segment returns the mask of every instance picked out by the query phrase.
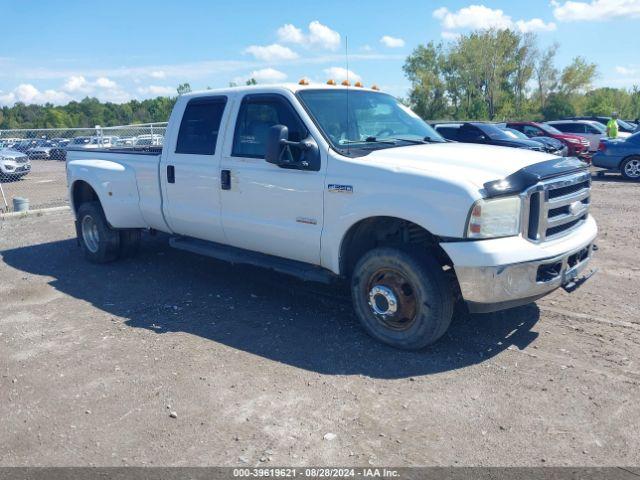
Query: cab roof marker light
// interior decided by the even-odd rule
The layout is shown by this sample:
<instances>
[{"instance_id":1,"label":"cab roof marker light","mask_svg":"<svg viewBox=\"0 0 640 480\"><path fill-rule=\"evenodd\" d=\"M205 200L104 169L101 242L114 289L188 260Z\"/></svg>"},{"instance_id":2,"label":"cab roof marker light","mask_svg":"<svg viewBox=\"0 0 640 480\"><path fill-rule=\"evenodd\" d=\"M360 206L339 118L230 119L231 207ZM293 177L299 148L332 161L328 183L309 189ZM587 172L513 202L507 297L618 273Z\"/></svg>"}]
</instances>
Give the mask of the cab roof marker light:
<instances>
[{"instance_id":1,"label":"cab roof marker light","mask_svg":"<svg viewBox=\"0 0 640 480\"><path fill-rule=\"evenodd\" d=\"M364 86L362 82L358 81L356 82L355 82L354 86L359 88L363 88Z\"/></svg>"},{"instance_id":2,"label":"cab roof marker light","mask_svg":"<svg viewBox=\"0 0 640 480\"><path fill-rule=\"evenodd\" d=\"M342 86L349 86L351 85L349 81L347 80L343 80L341 83Z\"/></svg>"},{"instance_id":3,"label":"cab roof marker light","mask_svg":"<svg viewBox=\"0 0 640 480\"><path fill-rule=\"evenodd\" d=\"M378 91L381 89L375 84L371 86L371 89L374 90Z\"/></svg>"},{"instance_id":4,"label":"cab roof marker light","mask_svg":"<svg viewBox=\"0 0 640 480\"><path fill-rule=\"evenodd\" d=\"M306 86L310 84L309 80L305 77L304 77L300 79L298 83L300 85Z\"/></svg>"},{"instance_id":5,"label":"cab roof marker light","mask_svg":"<svg viewBox=\"0 0 640 480\"><path fill-rule=\"evenodd\" d=\"M326 85L331 85L335 86L336 84L335 80L331 79L329 79L326 83L328 84Z\"/></svg>"}]
</instances>

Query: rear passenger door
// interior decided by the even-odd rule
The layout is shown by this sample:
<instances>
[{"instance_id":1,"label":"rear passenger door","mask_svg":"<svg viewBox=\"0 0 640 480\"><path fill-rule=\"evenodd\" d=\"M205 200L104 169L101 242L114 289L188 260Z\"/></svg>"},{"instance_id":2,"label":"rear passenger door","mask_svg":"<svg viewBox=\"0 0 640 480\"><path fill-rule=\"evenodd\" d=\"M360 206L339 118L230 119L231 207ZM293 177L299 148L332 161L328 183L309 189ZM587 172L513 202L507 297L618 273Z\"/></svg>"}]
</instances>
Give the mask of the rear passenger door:
<instances>
[{"instance_id":1,"label":"rear passenger door","mask_svg":"<svg viewBox=\"0 0 640 480\"><path fill-rule=\"evenodd\" d=\"M226 96L196 97L188 101L181 119L176 119L180 124L179 130L165 143L160 175L164 197L164 211L167 222L172 230L176 233L206 240L221 242L224 241L220 212L220 155L223 127L228 117Z\"/></svg>"}]
</instances>

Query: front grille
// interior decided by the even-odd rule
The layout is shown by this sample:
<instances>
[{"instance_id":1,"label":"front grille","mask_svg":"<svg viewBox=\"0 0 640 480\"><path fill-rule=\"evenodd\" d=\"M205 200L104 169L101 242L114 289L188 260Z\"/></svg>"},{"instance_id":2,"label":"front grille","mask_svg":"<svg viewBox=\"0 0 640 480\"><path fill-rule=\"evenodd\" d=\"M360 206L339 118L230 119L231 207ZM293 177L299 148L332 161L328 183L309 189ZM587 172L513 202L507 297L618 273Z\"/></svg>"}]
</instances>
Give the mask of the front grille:
<instances>
[{"instance_id":1,"label":"front grille","mask_svg":"<svg viewBox=\"0 0 640 480\"><path fill-rule=\"evenodd\" d=\"M15 162L18 163L22 164L27 163L28 159L27 157L19 157L15 159Z\"/></svg>"},{"instance_id":2,"label":"front grille","mask_svg":"<svg viewBox=\"0 0 640 480\"><path fill-rule=\"evenodd\" d=\"M538 242L556 239L569 233L587 220L590 206L590 193L591 181L589 171L578 174L542 182L533 187L527 194L528 208L528 220L525 224L526 230L526 237L533 241Z\"/></svg>"}]
</instances>

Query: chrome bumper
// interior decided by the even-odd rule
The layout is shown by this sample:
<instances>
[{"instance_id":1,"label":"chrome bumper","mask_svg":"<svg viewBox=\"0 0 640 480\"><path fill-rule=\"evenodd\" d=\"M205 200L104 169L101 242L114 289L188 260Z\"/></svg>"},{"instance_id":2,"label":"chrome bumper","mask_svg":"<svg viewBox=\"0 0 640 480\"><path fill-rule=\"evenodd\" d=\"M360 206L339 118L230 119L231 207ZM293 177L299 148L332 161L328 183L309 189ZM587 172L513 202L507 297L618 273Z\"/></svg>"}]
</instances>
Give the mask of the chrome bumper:
<instances>
[{"instance_id":1,"label":"chrome bumper","mask_svg":"<svg viewBox=\"0 0 640 480\"><path fill-rule=\"evenodd\" d=\"M472 312L489 312L501 310L529 303L551 292L559 287L575 283L579 276L587 266L592 256L593 250L593 243L581 248L556 257L534 261L500 266L482 267L454 267L459 283L463 297Z\"/></svg>"}]
</instances>

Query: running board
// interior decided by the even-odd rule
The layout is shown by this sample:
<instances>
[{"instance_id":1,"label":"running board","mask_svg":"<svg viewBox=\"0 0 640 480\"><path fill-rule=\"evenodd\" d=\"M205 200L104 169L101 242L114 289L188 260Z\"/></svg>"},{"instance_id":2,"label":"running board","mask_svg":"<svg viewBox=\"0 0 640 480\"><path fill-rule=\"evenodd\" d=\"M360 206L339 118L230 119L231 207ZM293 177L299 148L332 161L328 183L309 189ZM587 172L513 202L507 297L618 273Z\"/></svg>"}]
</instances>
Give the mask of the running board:
<instances>
[{"instance_id":1,"label":"running board","mask_svg":"<svg viewBox=\"0 0 640 480\"><path fill-rule=\"evenodd\" d=\"M236 264L246 264L272 270L297 277L303 280L324 283L332 283L338 276L323 268L305 263L234 247L188 237L171 237L169 241L170 246L174 248Z\"/></svg>"}]
</instances>

